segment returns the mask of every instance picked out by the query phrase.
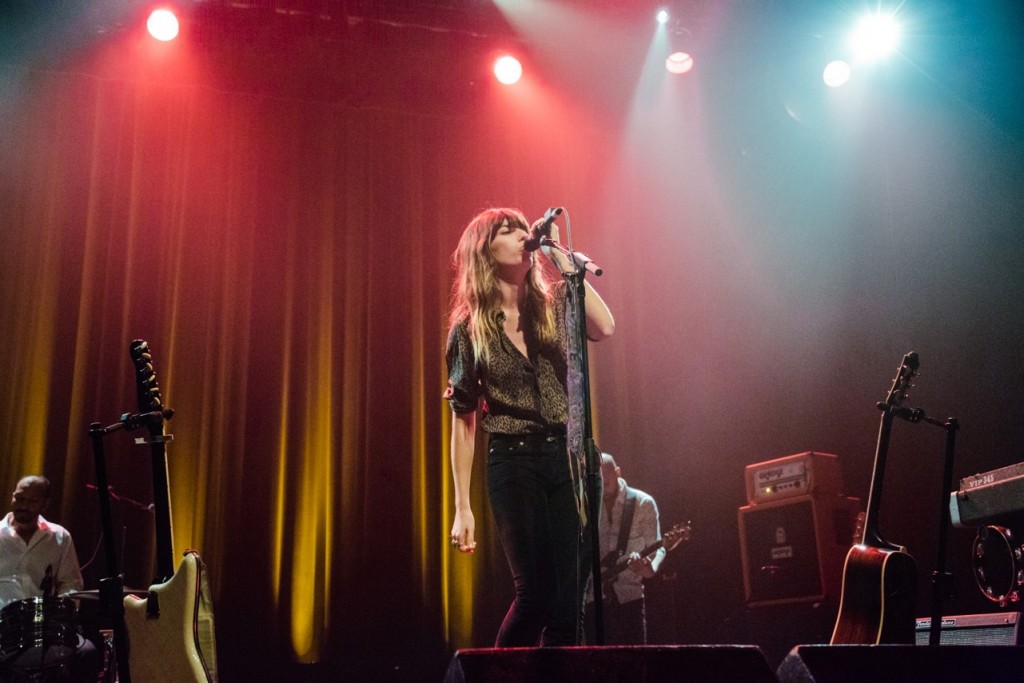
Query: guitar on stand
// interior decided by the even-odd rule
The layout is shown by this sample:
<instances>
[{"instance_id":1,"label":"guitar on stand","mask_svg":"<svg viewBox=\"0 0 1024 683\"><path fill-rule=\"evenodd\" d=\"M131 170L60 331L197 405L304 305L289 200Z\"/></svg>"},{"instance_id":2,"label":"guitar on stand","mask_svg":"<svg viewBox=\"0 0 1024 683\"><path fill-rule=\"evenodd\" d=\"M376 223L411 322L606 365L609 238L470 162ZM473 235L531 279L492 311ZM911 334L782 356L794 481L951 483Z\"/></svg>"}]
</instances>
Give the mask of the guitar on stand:
<instances>
[{"instance_id":1,"label":"guitar on stand","mask_svg":"<svg viewBox=\"0 0 1024 683\"><path fill-rule=\"evenodd\" d=\"M885 401L877 405L883 413L880 426L867 509L865 514L862 538L850 548L845 561L839 611L830 644L915 644L917 566L904 547L885 541L879 532L878 522L889 439L893 418L899 411L919 367L918 355L912 352L905 355Z\"/></svg>"},{"instance_id":2,"label":"guitar on stand","mask_svg":"<svg viewBox=\"0 0 1024 683\"><path fill-rule=\"evenodd\" d=\"M216 658L212 602L204 565L195 550L187 550L175 574L167 462L165 445L174 437L164 433L164 423L174 412L164 408L147 341L133 340L129 348L136 372L140 416L148 431L148 437L137 438L136 443L150 445L156 527L157 575L145 599L130 595L124 598L124 619L128 636L130 673L139 681L166 681L170 683L193 681L212 683L216 681Z\"/></svg>"}]
</instances>

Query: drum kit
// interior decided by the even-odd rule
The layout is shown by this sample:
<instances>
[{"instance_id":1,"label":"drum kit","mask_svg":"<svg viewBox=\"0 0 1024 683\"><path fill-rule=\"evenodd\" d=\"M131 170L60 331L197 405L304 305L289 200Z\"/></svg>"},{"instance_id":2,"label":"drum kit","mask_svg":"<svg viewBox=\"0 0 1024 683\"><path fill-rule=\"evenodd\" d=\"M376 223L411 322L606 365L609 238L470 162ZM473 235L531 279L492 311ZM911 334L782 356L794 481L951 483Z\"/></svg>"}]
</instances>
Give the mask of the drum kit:
<instances>
[{"instance_id":1,"label":"drum kit","mask_svg":"<svg viewBox=\"0 0 1024 683\"><path fill-rule=\"evenodd\" d=\"M87 635L101 653L102 666L97 680L110 683L116 680L111 631L105 625L99 605L99 592L95 590L71 592L62 596L21 597L28 593L24 587L28 582L27 576L0 577L0 681L7 683L62 681L74 680L74 659L78 651L85 647ZM147 591L125 590L125 594L146 595Z\"/></svg>"}]
</instances>

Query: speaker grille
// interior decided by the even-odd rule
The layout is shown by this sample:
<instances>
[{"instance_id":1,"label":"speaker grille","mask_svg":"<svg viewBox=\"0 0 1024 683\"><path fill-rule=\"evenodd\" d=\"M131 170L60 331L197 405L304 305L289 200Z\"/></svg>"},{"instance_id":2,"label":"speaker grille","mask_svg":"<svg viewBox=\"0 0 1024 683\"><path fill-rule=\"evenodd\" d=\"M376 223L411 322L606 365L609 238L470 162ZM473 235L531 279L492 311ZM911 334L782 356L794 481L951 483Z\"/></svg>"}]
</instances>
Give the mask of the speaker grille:
<instances>
[{"instance_id":1,"label":"speaker grille","mask_svg":"<svg viewBox=\"0 0 1024 683\"><path fill-rule=\"evenodd\" d=\"M940 645L1019 645L1024 644L1020 626L1020 614L1015 612L1003 613L966 615L943 617L940 638ZM916 619L916 644L926 646L929 642L931 618L925 617Z\"/></svg>"},{"instance_id":2,"label":"speaker grille","mask_svg":"<svg viewBox=\"0 0 1024 683\"><path fill-rule=\"evenodd\" d=\"M800 601L819 601L838 597L844 557L853 541L853 519L859 506L858 499L838 496L804 496L743 507L737 510L744 575L745 595L748 606L779 604Z\"/></svg>"}]
</instances>

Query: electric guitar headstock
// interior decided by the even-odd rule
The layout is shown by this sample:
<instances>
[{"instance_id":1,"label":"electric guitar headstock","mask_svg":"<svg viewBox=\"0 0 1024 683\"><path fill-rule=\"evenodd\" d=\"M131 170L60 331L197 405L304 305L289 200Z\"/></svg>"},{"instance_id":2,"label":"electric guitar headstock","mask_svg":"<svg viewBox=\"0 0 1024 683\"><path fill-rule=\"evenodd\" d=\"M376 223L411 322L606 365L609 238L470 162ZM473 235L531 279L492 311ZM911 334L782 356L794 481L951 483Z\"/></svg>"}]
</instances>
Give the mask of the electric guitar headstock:
<instances>
[{"instance_id":1,"label":"electric guitar headstock","mask_svg":"<svg viewBox=\"0 0 1024 683\"><path fill-rule=\"evenodd\" d=\"M684 541L690 540L692 533L692 523L688 520L687 522L674 525L671 529L663 534L661 542L666 551L671 551Z\"/></svg>"},{"instance_id":2,"label":"electric guitar headstock","mask_svg":"<svg viewBox=\"0 0 1024 683\"><path fill-rule=\"evenodd\" d=\"M170 418L173 414L172 410L165 408L158 383L148 342L137 339L130 343L130 355L136 371L136 383L139 413L139 417L147 427L151 437L163 437L163 421Z\"/></svg>"}]
</instances>

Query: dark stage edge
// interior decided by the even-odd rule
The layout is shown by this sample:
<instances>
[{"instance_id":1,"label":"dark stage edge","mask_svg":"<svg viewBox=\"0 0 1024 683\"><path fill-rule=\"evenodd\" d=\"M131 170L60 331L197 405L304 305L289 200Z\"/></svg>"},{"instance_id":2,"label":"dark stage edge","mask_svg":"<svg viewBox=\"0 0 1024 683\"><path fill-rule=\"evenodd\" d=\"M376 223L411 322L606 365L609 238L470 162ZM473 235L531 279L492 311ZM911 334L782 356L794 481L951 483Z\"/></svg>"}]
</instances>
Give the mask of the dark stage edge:
<instances>
[{"instance_id":1,"label":"dark stage edge","mask_svg":"<svg viewBox=\"0 0 1024 683\"><path fill-rule=\"evenodd\" d=\"M1000 683L1011 681L1024 681L1024 646L1003 646L945 645L935 647L911 645L802 645L794 648L778 668L777 675L780 683L884 683L890 681L905 683Z\"/></svg>"},{"instance_id":2,"label":"dark stage edge","mask_svg":"<svg viewBox=\"0 0 1024 683\"><path fill-rule=\"evenodd\" d=\"M443 683L563 681L651 681L765 683L999 683L1006 681L1024 681L1024 646L960 645L934 647L914 645L799 645L792 650L775 672L771 670L762 652L754 645L708 645L703 646L622 646L549 648L468 649L456 652L449 665Z\"/></svg>"},{"instance_id":3,"label":"dark stage edge","mask_svg":"<svg viewBox=\"0 0 1024 683\"><path fill-rule=\"evenodd\" d=\"M611 682L666 681L686 681L695 683L729 681L757 683L777 683L777 679L760 649L749 645L691 646L601 646L534 648L468 649L457 651L451 660L443 683L566 681Z\"/></svg>"}]
</instances>

